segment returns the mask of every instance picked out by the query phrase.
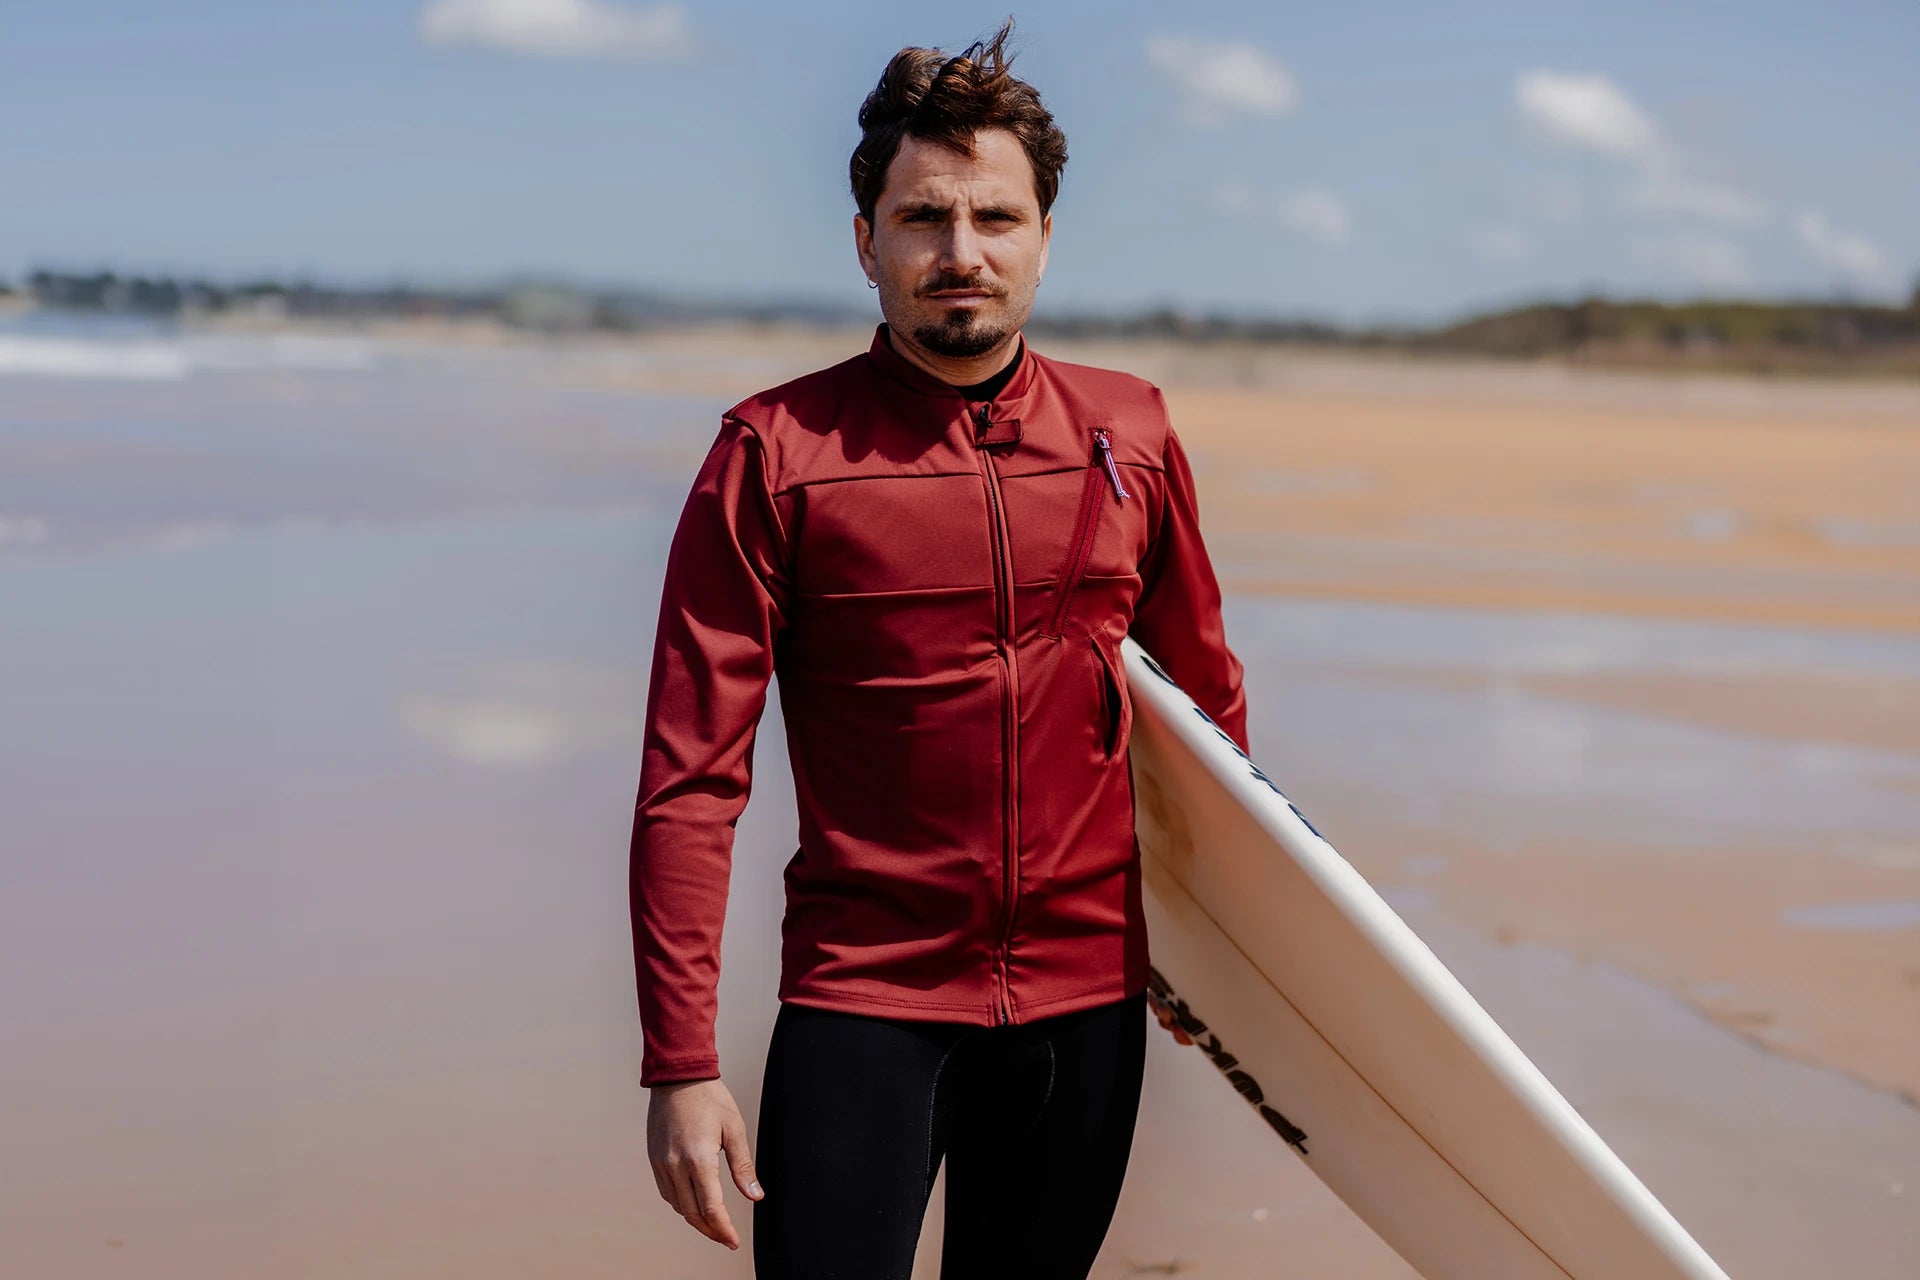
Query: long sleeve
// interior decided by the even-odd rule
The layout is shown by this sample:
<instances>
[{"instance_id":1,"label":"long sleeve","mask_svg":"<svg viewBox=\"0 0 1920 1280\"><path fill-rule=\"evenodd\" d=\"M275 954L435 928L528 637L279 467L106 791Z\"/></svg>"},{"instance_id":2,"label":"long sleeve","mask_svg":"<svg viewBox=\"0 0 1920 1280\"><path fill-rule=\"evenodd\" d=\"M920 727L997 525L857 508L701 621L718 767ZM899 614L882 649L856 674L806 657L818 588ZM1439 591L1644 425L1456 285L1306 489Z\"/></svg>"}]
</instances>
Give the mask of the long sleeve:
<instances>
[{"instance_id":1,"label":"long sleeve","mask_svg":"<svg viewBox=\"0 0 1920 1280\"><path fill-rule=\"evenodd\" d=\"M1142 566L1143 588L1136 607L1130 633L1243 751L1248 751L1243 667L1226 643L1219 586L1200 532L1197 499L1189 462L1177 436L1169 426L1163 459L1166 478L1166 505L1160 527L1149 546Z\"/></svg>"},{"instance_id":2,"label":"long sleeve","mask_svg":"<svg viewBox=\"0 0 1920 1280\"><path fill-rule=\"evenodd\" d=\"M719 1075L714 1031L721 942L736 821L749 799L754 739L773 668L774 641L784 623L789 587L785 535L772 497L761 440L744 422L726 418L692 485L668 553L651 673L630 859L630 895L639 1010L643 1033L642 1086Z\"/></svg>"}]
</instances>

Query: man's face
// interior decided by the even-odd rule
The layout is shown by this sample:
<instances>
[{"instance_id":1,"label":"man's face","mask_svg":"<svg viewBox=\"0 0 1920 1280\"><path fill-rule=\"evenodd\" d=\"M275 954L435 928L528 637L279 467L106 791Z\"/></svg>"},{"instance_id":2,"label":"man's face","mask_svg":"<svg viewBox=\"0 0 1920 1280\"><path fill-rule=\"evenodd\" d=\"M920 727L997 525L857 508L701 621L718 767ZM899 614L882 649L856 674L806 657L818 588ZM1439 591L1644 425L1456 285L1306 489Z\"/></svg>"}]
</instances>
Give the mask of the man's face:
<instances>
[{"instance_id":1,"label":"man's face","mask_svg":"<svg viewBox=\"0 0 1920 1280\"><path fill-rule=\"evenodd\" d=\"M904 139L891 165L870 226L862 215L855 216L856 244L863 267L878 284L880 307L890 328L938 356L966 358L985 354L1024 327L1047 259L1052 217L1041 217L1030 160L1014 135L1003 128L977 132L974 157L912 136Z\"/></svg>"}]
</instances>

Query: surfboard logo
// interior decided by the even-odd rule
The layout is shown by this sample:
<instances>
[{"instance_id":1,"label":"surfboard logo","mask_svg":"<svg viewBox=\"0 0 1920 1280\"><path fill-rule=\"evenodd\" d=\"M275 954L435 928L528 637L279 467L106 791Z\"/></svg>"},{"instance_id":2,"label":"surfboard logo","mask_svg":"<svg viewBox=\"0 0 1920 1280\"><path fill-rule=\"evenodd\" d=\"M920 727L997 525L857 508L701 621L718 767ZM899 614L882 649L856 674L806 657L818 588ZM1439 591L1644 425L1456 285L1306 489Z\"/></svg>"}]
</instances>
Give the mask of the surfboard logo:
<instances>
[{"instance_id":1,"label":"surfboard logo","mask_svg":"<svg viewBox=\"0 0 1920 1280\"><path fill-rule=\"evenodd\" d=\"M1149 984L1155 995L1174 1012L1176 1022L1194 1041L1239 1093L1286 1142L1305 1157L1307 1134L1266 1101L1261 1087L1251 1074L1239 1065L1239 1060L1222 1045L1217 1035L1193 1013L1186 1001L1175 993L1166 978L1154 967L1149 965Z\"/></svg>"}]
</instances>

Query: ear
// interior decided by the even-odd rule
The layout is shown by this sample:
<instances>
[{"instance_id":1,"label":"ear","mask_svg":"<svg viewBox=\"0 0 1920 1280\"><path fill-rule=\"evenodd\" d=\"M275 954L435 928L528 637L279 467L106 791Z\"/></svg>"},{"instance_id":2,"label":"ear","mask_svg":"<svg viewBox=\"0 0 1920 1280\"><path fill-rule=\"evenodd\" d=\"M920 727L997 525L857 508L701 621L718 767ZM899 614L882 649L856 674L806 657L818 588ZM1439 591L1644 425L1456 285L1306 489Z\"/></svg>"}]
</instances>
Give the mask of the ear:
<instances>
[{"instance_id":1,"label":"ear","mask_svg":"<svg viewBox=\"0 0 1920 1280\"><path fill-rule=\"evenodd\" d=\"M864 271L869 280L877 281L880 274L873 245L872 228L863 214L855 213L853 221L853 228L857 255Z\"/></svg>"},{"instance_id":2,"label":"ear","mask_svg":"<svg viewBox=\"0 0 1920 1280\"><path fill-rule=\"evenodd\" d=\"M1043 276L1048 259L1052 221L1052 216L1050 211L1043 217L1042 226L1042 246L1036 276L1036 282Z\"/></svg>"}]
</instances>

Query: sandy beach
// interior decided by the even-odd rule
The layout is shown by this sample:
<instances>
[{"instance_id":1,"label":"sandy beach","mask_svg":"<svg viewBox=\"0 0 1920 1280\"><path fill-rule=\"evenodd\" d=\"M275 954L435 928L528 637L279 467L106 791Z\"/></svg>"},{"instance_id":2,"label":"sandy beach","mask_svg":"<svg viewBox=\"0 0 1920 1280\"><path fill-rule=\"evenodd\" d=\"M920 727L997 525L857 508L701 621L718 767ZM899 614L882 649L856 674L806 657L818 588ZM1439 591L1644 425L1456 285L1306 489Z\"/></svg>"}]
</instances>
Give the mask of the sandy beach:
<instances>
[{"instance_id":1,"label":"sandy beach","mask_svg":"<svg viewBox=\"0 0 1920 1280\"><path fill-rule=\"evenodd\" d=\"M862 350L871 332L718 327L616 340L538 341L473 330L215 337L146 380L0 377L0 583L23 622L0 641L15 724L0 762L19 785L1 886L0 1003L13 1052L0 1070L0 1124L10 1137L0 1233L32 1276L366 1275L747 1277L750 1262L700 1238L660 1203L647 1170L624 906L626 831L661 557L691 471L731 399ZM1739 1280L1910 1277L1920 1229L1920 384L1657 376L1277 350L1035 341L1048 356L1132 369L1161 383L1196 469L1203 525L1228 594L1229 637L1247 664L1254 753L1709 1250ZM1190 1049L1155 1031L1129 1186L1096 1276L1411 1277ZM779 869L793 842L790 782L771 707L739 836L722 977L722 1070L751 1121L772 1005ZM937 1198L918 1275L932 1277Z\"/></svg>"},{"instance_id":2,"label":"sandy beach","mask_svg":"<svg viewBox=\"0 0 1920 1280\"><path fill-rule=\"evenodd\" d=\"M1920 398L1897 413L1832 394L1826 404L1789 393L1774 404L1654 408L1611 404L1604 377L1550 408L1510 394L1461 394L1442 404L1411 397L1181 390L1171 398L1179 427L1195 442L1213 526L1223 537L1230 587L1273 594L1872 631L1920 641ZM1478 848L1470 832L1453 833L1448 868L1421 881L1449 911L1492 936L1543 942L1600 958L1660 982L1721 1023L1920 1103L1920 847L1910 832L1867 850L1834 848L1849 816L1836 811L1833 838L1819 845L1751 838L1677 856L1597 830L1510 854ZM1855 670L1746 672L1736 667L1666 672L1420 672L1407 679L1448 682L1496 698L1504 688L1790 742L1847 744L1910 760L1920 756L1920 683L1910 675ZM1878 902L1907 903L1880 927L1796 924L1794 909ZM1345 849L1385 875L1378 852L1412 843L1384 832Z\"/></svg>"},{"instance_id":3,"label":"sandy beach","mask_svg":"<svg viewBox=\"0 0 1920 1280\"><path fill-rule=\"evenodd\" d=\"M1165 344L1035 343L1055 358L1131 369L1160 383L1194 463L1210 545L1228 591L1281 597L1880 633L1920 648L1920 386L1595 373L1554 366L1378 359L1319 353L1169 349ZM1329 782L1314 809L1344 833L1339 845L1378 886L1416 891L1422 913L1509 948L1534 944L1650 981L1704 1019L1770 1052L1828 1070L1920 1108L1920 833L1907 829L1855 839L1848 813L1811 841L1736 832L1684 851L1594 827L1502 849L1468 826L1382 823L1360 789ZM1920 756L1920 663L1905 671L1744 669L1709 661L1663 672L1402 669L1395 678L1489 700L1513 691L1817 749L1820 743L1864 748L1894 761L1878 785L1911 793ZM1909 1210L1901 1237L1920 1248L1920 1213ZM1907 1188L1890 1181L1886 1193L1896 1206Z\"/></svg>"},{"instance_id":4,"label":"sandy beach","mask_svg":"<svg viewBox=\"0 0 1920 1280\"><path fill-rule=\"evenodd\" d=\"M1129 369L1160 382L1195 466L1210 546L1228 592L1411 605L1589 614L1874 632L1920 642L1920 385L1591 373L1552 365L1503 365L1125 343L1035 343L1055 358ZM1834 850L1745 843L1713 857L1658 861L1659 849L1566 845L1552 860L1510 858L1426 881L1482 927L1593 951L1677 987L1723 981L1728 950L1811 991L1845 991L1886 1011L1884 1024L1852 1040L1802 1027L1799 1052L1920 1100L1920 925L1824 931L1783 922L1782 911L1825 900L1920 902L1920 846L1911 833L1864 858L1832 857ZM1914 674L1839 669L1792 672L1709 666L1662 672L1485 672L1429 667L1400 677L1494 696L1506 688L1790 742L1848 744L1909 758L1920 756L1920 681ZM693 365L710 350L768 349L740 335L675 338ZM832 343L795 336L794 368L830 358ZM1646 899L1643 891L1682 866L1672 899ZM1727 1012L1701 1007L1735 1024L1773 1021L1773 1011ZM1711 907L1710 927L1687 929L1661 909L1699 915ZM1518 926L1487 908L1490 893L1532 923ZM746 391L750 381L706 376L706 385ZM1883 784L1906 789L1913 779L1891 774Z\"/></svg>"}]
</instances>

